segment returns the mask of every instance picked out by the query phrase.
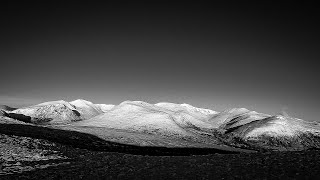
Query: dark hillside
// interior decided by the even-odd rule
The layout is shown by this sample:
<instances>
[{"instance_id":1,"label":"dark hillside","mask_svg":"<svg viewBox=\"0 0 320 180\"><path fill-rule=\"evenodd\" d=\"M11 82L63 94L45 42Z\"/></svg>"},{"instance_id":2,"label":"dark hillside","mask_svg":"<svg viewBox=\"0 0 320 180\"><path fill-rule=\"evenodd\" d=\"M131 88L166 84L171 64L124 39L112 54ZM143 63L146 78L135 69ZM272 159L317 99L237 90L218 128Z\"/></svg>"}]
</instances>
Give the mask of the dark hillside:
<instances>
[{"instance_id":1,"label":"dark hillside","mask_svg":"<svg viewBox=\"0 0 320 180\"><path fill-rule=\"evenodd\" d=\"M124 153L144 155L156 155L154 156L163 155L199 155L219 153L225 154L232 153L238 153L240 152L221 150L223 149L205 148L173 148L161 147L139 146L123 144L118 143L114 142L106 141L90 134L82 133L74 131L70 131L38 126L33 125L11 124L1 124L0 129L0 133L10 135L22 136L43 139L62 144L69 145L76 148L80 148L97 151L119 152Z\"/></svg>"}]
</instances>

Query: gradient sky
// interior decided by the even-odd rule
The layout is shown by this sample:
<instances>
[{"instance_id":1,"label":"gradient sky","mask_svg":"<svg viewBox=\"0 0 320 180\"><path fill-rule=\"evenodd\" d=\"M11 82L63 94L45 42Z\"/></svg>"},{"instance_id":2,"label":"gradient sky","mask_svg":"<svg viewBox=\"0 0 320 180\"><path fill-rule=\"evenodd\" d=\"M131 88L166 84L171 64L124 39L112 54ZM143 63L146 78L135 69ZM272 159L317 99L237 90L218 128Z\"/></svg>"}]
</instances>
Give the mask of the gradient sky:
<instances>
[{"instance_id":1,"label":"gradient sky","mask_svg":"<svg viewBox=\"0 0 320 180\"><path fill-rule=\"evenodd\" d=\"M247 6L238 4L219 4L167 3L140 4L135 3L127 4L116 3L87 4L71 4L61 3L31 4L27 2L22 4L15 2L5 3L1 10L0 48L1 70L0 103L14 106L34 104L46 101L63 99L69 101L80 98L96 103L117 104L125 100L140 100L152 103L164 101L179 103L185 103L220 111L227 108L242 107L270 114L277 114L285 107L290 115L307 120L318 121L319 113L320 88L319 84L320 74L318 63L320 55L319 36L320 29L318 13L320 9L313 4L270 4L269 2Z\"/></svg>"}]
</instances>

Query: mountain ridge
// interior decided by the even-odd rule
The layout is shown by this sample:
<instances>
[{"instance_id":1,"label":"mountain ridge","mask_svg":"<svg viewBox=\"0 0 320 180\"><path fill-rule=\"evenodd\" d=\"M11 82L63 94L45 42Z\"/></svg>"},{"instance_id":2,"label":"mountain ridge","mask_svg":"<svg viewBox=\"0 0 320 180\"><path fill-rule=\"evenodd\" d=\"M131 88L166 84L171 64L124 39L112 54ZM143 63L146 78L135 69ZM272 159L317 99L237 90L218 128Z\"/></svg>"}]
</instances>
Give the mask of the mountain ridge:
<instances>
[{"instance_id":1,"label":"mountain ridge","mask_svg":"<svg viewBox=\"0 0 320 180\"><path fill-rule=\"evenodd\" d=\"M301 119L280 115L274 116L249 110L245 108L233 108L220 112L209 109L199 108L185 103L179 104L164 102L153 104L141 101L125 101L117 105L103 104L95 104L89 101L81 99L79 99L69 102L63 100L46 102L35 105L17 109L11 111L3 110L5 116L15 119L24 118L24 120L31 118L30 122L23 121L29 123L43 125L50 125L54 128L62 127L68 129L74 129L91 133L104 138L111 138L117 141L123 137L134 144L154 145L154 143L163 144L164 138L175 139L173 140L187 139L191 142L203 143L203 146L220 144L237 147L252 148L276 149L297 150L312 148L319 148L320 127L319 123L305 121ZM120 130L124 132L140 133L145 134L149 137L160 137L152 143L147 140L141 140L137 137L124 133L118 136L117 133L109 135L114 137L107 137L108 132L101 131L95 132L96 128Z\"/></svg>"}]
</instances>

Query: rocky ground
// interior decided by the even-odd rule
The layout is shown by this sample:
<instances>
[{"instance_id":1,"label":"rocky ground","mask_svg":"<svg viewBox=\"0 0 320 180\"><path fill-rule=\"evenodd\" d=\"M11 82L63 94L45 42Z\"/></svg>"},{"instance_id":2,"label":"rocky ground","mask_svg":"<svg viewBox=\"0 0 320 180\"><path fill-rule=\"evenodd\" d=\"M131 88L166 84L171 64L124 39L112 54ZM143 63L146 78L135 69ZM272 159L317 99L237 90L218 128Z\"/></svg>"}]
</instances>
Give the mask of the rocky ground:
<instances>
[{"instance_id":1,"label":"rocky ground","mask_svg":"<svg viewBox=\"0 0 320 180\"><path fill-rule=\"evenodd\" d=\"M95 151L76 148L44 140L10 135L10 136L2 134L0 140L0 159L1 157L0 179L162 179L166 178L175 179L311 179L320 176L320 166L317 165L320 160L320 151L285 152L251 153L225 154L195 155L185 156L152 156L136 155L112 152Z\"/></svg>"},{"instance_id":2,"label":"rocky ground","mask_svg":"<svg viewBox=\"0 0 320 180\"><path fill-rule=\"evenodd\" d=\"M0 134L0 175L19 173L26 171L30 171L60 164L60 162L67 163L63 162L68 158L62 154L58 149L56 144L45 140L39 139L35 139L28 137L22 137L11 135Z\"/></svg>"},{"instance_id":3,"label":"rocky ground","mask_svg":"<svg viewBox=\"0 0 320 180\"><path fill-rule=\"evenodd\" d=\"M173 149L149 148L123 145L104 141L98 137L87 134L77 132L34 126L4 118L0 124L0 179L119 179L229 179L315 179L320 176L320 166L317 165L320 160L320 151L314 150L300 151L268 152L250 153L228 152L206 149Z\"/></svg>"}]
</instances>

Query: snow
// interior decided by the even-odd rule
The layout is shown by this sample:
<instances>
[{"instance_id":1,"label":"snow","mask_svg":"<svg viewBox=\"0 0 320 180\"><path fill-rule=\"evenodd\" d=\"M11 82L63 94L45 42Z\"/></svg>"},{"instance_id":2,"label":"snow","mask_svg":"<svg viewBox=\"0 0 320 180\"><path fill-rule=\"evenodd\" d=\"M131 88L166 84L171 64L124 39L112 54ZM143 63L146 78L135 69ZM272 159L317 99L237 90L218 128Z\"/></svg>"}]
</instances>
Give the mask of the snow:
<instances>
[{"instance_id":1,"label":"snow","mask_svg":"<svg viewBox=\"0 0 320 180\"><path fill-rule=\"evenodd\" d=\"M112 105L99 104L97 105L89 101L81 99L78 99L73 101L69 102L63 100L53 101L46 102L31 106L18 109L12 112L14 113L23 114L29 116L33 118L42 119L52 119L51 123L69 123L75 121L83 120L85 119L89 119L103 113L112 108ZM80 113L80 117L78 114L76 113Z\"/></svg>"},{"instance_id":2,"label":"snow","mask_svg":"<svg viewBox=\"0 0 320 180\"><path fill-rule=\"evenodd\" d=\"M166 102L159 102L161 103L157 103L154 105L165 108L172 111L179 111L184 110L189 112L198 113L202 113L204 115L210 115L215 114L218 112L209 109L199 108L193 106L185 103L181 104L178 104Z\"/></svg>"},{"instance_id":3,"label":"snow","mask_svg":"<svg viewBox=\"0 0 320 180\"><path fill-rule=\"evenodd\" d=\"M85 118L83 119L88 119L98 115L104 112L98 107L94 104L92 102L81 99L76 99L78 100L71 101L70 104L72 104L80 114Z\"/></svg>"},{"instance_id":4,"label":"snow","mask_svg":"<svg viewBox=\"0 0 320 180\"><path fill-rule=\"evenodd\" d=\"M185 134L184 130L175 124L170 117L170 114L164 112L159 109L153 108L154 105L139 101L125 101L108 112L105 113L85 121L79 122L75 125L84 126L106 127L110 128L130 130L143 131L155 132L156 131L171 132L177 134Z\"/></svg>"},{"instance_id":5,"label":"snow","mask_svg":"<svg viewBox=\"0 0 320 180\"><path fill-rule=\"evenodd\" d=\"M70 104L72 104L76 106L84 106L84 107L88 106L92 106L94 104L91 102L86 100L80 99L76 99L78 100L71 101Z\"/></svg>"},{"instance_id":6,"label":"snow","mask_svg":"<svg viewBox=\"0 0 320 180\"><path fill-rule=\"evenodd\" d=\"M250 112L250 111L244 108L235 108L227 110L226 110L222 112L215 114L214 113L208 121L217 127L221 126L222 124L226 123L232 119L240 115Z\"/></svg>"},{"instance_id":7,"label":"snow","mask_svg":"<svg viewBox=\"0 0 320 180\"><path fill-rule=\"evenodd\" d=\"M32 117L34 119L44 119L42 120L49 119L53 119L49 122L55 124L65 123L68 123L85 119L88 119L103 113L103 111L92 103L88 101L80 99L72 101L70 103L66 101L62 100L56 101L52 101L41 103L37 105L22 108L12 111L13 113L22 114Z\"/></svg>"},{"instance_id":8,"label":"snow","mask_svg":"<svg viewBox=\"0 0 320 180\"><path fill-rule=\"evenodd\" d=\"M53 105L57 105L61 104L64 105L70 109L75 109L75 107L68 102L67 102L63 100L60 100L56 101L52 101L41 103L37 105L34 106L42 106Z\"/></svg>"},{"instance_id":9,"label":"snow","mask_svg":"<svg viewBox=\"0 0 320 180\"><path fill-rule=\"evenodd\" d=\"M304 121L300 119L280 115L276 116L272 116L260 113L243 108L235 108L226 110L222 112L217 112L209 109L199 108L186 103L178 104L167 102L162 102L154 104L150 104L142 101L124 101L118 105L104 104L95 104L89 101L81 99L78 99L67 103L65 100L45 102L37 105L18 109L11 112L15 113L22 114L36 118L44 119L48 118L52 119L51 123L73 123L77 126L83 126L102 127L118 129L139 131L153 133L188 135L192 129L192 132L200 132L216 128L227 130L243 126L249 124L249 128L245 129L245 138L257 137L261 135L278 136L293 136L304 132L320 133L320 126L313 123ZM79 117L75 111L80 113Z\"/></svg>"},{"instance_id":10,"label":"snow","mask_svg":"<svg viewBox=\"0 0 320 180\"><path fill-rule=\"evenodd\" d=\"M189 104L184 103L180 105L183 107L186 107L187 109L202 113L208 115L217 114L218 112L208 109L200 108L195 107Z\"/></svg>"},{"instance_id":11,"label":"snow","mask_svg":"<svg viewBox=\"0 0 320 180\"><path fill-rule=\"evenodd\" d=\"M125 101L114 107L108 111L98 116L92 118L88 120L76 123L76 125L83 126L105 127L110 128L130 130L141 131L155 132L168 134L172 134L187 135L186 128L200 129L204 129L213 128L213 126L208 123L207 120L210 114L215 113L214 111L207 111L200 108L196 108L190 105L183 105L171 103L163 103L151 104L141 101Z\"/></svg>"},{"instance_id":12,"label":"snow","mask_svg":"<svg viewBox=\"0 0 320 180\"><path fill-rule=\"evenodd\" d=\"M94 104L99 108L101 108L99 109L103 112L107 112L111 110L111 109L115 107L115 105L109 104Z\"/></svg>"},{"instance_id":13,"label":"snow","mask_svg":"<svg viewBox=\"0 0 320 180\"><path fill-rule=\"evenodd\" d=\"M69 123L73 121L77 121L82 119L82 117L77 115L76 112L75 114L76 109L74 106L69 103L65 101L52 101L50 102L42 103L37 105L28 107L22 108L12 111L14 113L21 114L32 117L34 119L39 119L45 121L49 119L51 119L50 123L58 124L63 123Z\"/></svg>"},{"instance_id":14,"label":"snow","mask_svg":"<svg viewBox=\"0 0 320 180\"><path fill-rule=\"evenodd\" d=\"M246 138L257 137L263 135L276 136L294 136L299 135L299 134L308 132L313 133L319 133L320 131L320 126L311 125L311 123L309 123L300 119L278 115L273 117L272 116L271 120L265 123L260 126L255 128L246 135Z\"/></svg>"}]
</instances>

